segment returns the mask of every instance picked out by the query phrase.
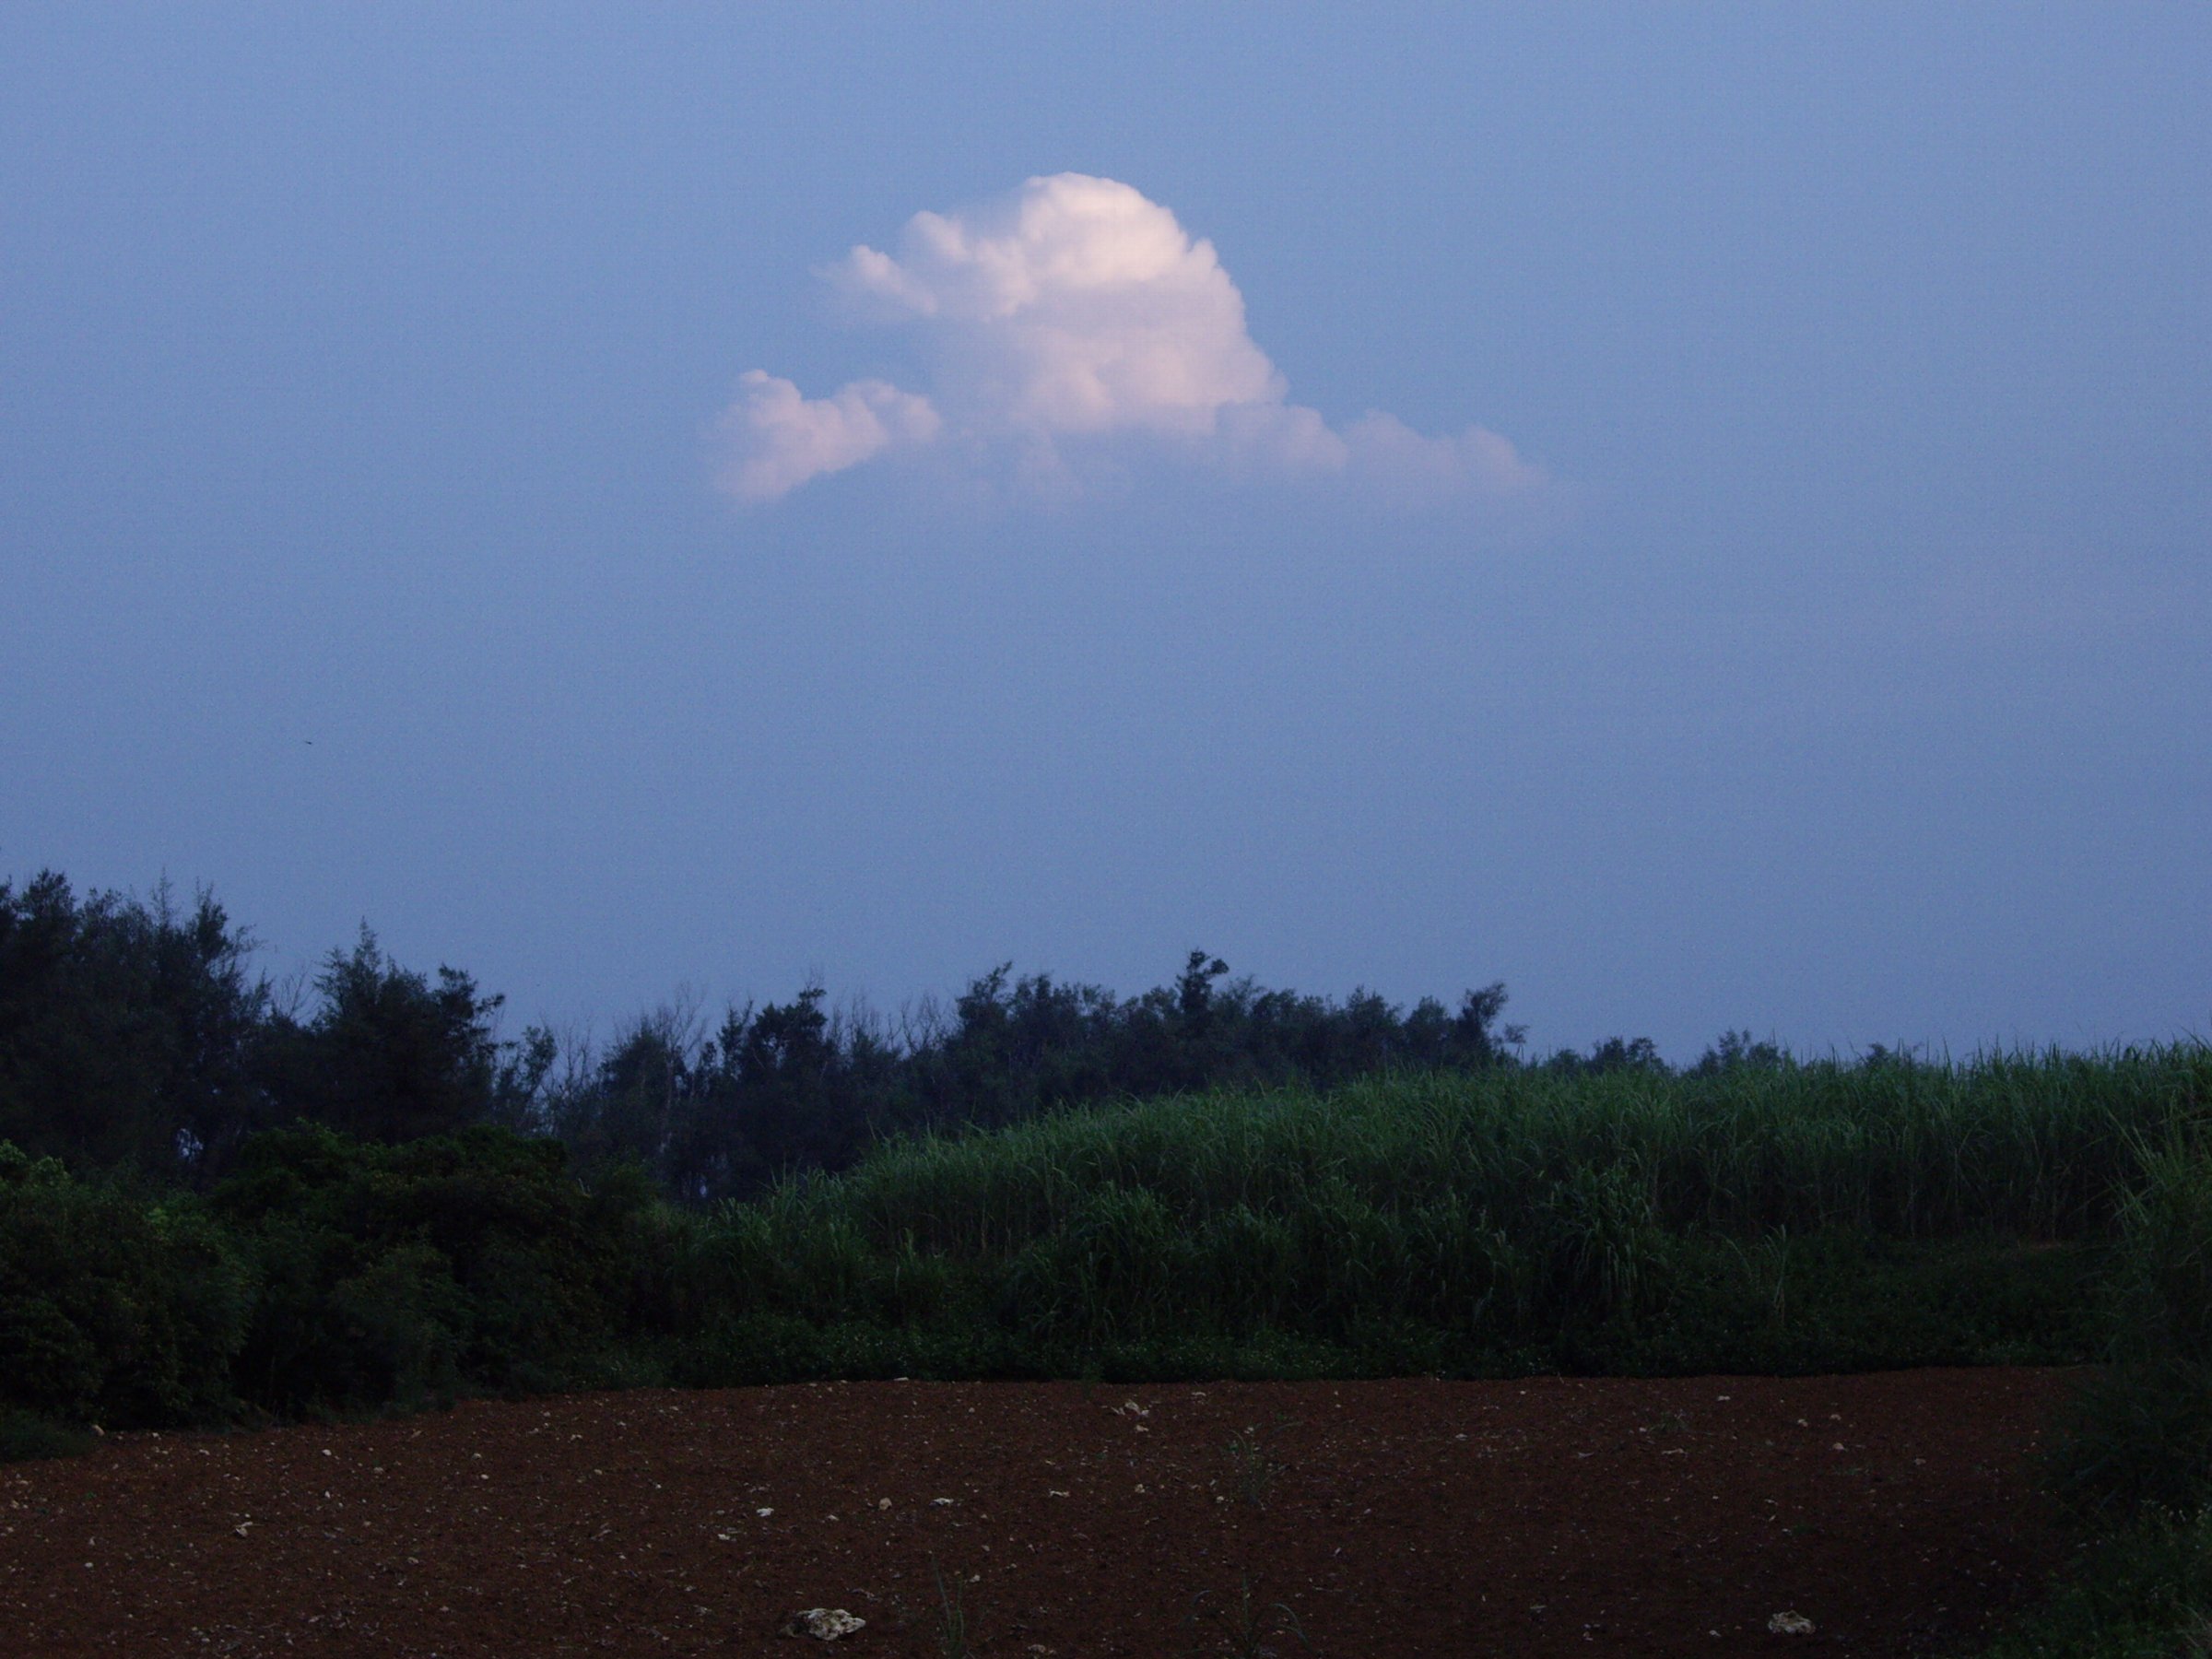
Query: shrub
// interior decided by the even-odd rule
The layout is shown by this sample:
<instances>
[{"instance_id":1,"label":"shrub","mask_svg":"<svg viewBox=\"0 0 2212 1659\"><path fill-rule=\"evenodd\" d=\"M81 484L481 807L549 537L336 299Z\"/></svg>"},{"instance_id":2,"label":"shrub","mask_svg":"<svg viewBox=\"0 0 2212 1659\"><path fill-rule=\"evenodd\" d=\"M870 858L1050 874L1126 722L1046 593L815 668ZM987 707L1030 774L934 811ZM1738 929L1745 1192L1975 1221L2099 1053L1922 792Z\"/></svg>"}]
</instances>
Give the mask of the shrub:
<instances>
[{"instance_id":1,"label":"shrub","mask_svg":"<svg viewBox=\"0 0 2212 1659\"><path fill-rule=\"evenodd\" d=\"M189 1198L152 1206L115 1189L80 1182L52 1159L32 1159L0 1141L0 1402L64 1420L132 1427L219 1419L233 1409L230 1364L242 1345L253 1296L253 1278L219 1228Z\"/></svg>"},{"instance_id":2,"label":"shrub","mask_svg":"<svg viewBox=\"0 0 2212 1659\"><path fill-rule=\"evenodd\" d=\"M2125 1525L2088 1544L2069 1574L1986 1650L1981 1659L2190 1659L2212 1650L2212 1514L2187 1520L2148 1508Z\"/></svg>"},{"instance_id":3,"label":"shrub","mask_svg":"<svg viewBox=\"0 0 2212 1659\"><path fill-rule=\"evenodd\" d=\"M2071 1510L2091 1519L2114 1520L2149 1505L2187 1515L2212 1506L2212 1151L2198 1135L2178 1134L2159 1146L2138 1146L2143 1179L2123 1200L2124 1235L2110 1292L2110 1365L2086 1382L2069 1409L2046 1469L2053 1489Z\"/></svg>"},{"instance_id":4,"label":"shrub","mask_svg":"<svg viewBox=\"0 0 2212 1659\"><path fill-rule=\"evenodd\" d=\"M256 1404L274 1410L374 1407L444 1397L458 1389L523 1390L584 1383L604 1373L624 1335L649 1191L633 1175L588 1192L568 1173L562 1147L488 1126L394 1146L359 1142L317 1125L256 1136L211 1200L216 1212L239 1230L260 1265L264 1288L241 1363L241 1389Z\"/></svg>"},{"instance_id":5,"label":"shrub","mask_svg":"<svg viewBox=\"0 0 2212 1659\"><path fill-rule=\"evenodd\" d=\"M91 1433L57 1423L36 1414L17 1408L0 1408L0 1464L80 1455L95 1443Z\"/></svg>"}]
</instances>

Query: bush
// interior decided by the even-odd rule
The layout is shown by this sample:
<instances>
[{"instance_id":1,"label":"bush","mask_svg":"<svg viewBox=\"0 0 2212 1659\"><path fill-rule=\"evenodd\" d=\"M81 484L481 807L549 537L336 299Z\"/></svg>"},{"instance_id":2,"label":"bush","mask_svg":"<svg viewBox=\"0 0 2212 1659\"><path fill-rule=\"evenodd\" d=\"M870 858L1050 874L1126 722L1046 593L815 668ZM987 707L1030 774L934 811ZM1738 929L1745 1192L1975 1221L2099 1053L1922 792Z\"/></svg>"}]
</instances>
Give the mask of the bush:
<instances>
[{"instance_id":1,"label":"bush","mask_svg":"<svg viewBox=\"0 0 2212 1659\"><path fill-rule=\"evenodd\" d=\"M0 1408L0 1464L80 1455L90 1449L96 1438L89 1433L18 1408Z\"/></svg>"},{"instance_id":2,"label":"bush","mask_svg":"<svg viewBox=\"0 0 2212 1659\"><path fill-rule=\"evenodd\" d=\"M256 1136L211 1200L216 1213L238 1230L259 1265L264 1288L241 1359L241 1389L253 1403L275 1411L371 1408L444 1398L462 1389L517 1391L591 1383L618 1363L650 1194L633 1174L588 1192L568 1173L562 1147L488 1126L395 1146L363 1143L316 1125Z\"/></svg>"},{"instance_id":3,"label":"bush","mask_svg":"<svg viewBox=\"0 0 2212 1659\"><path fill-rule=\"evenodd\" d=\"M71 1178L53 1159L30 1159L9 1143L0 1142L0 1403L65 1421L134 1427L219 1420L234 1407L229 1368L243 1341L253 1299L254 1279L219 1228L188 1198L154 1205Z\"/></svg>"},{"instance_id":4,"label":"bush","mask_svg":"<svg viewBox=\"0 0 2212 1659\"><path fill-rule=\"evenodd\" d=\"M2070 1510L2089 1520L2115 1521L2149 1505L2184 1515L2212 1507L2212 1151L2196 1135L2177 1135L2157 1147L2139 1147L2143 1180L2123 1201L2124 1234L2110 1292L2110 1365L2085 1383L2065 1417L2046 1469L2053 1490Z\"/></svg>"},{"instance_id":5,"label":"bush","mask_svg":"<svg viewBox=\"0 0 2212 1659\"><path fill-rule=\"evenodd\" d=\"M1987 1650L1982 1659L2170 1659L2212 1652L2212 1515L2187 1520L2147 1509L2126 1525L2088 1546L2069 1576Z\"/></svg>"}]
</instances>

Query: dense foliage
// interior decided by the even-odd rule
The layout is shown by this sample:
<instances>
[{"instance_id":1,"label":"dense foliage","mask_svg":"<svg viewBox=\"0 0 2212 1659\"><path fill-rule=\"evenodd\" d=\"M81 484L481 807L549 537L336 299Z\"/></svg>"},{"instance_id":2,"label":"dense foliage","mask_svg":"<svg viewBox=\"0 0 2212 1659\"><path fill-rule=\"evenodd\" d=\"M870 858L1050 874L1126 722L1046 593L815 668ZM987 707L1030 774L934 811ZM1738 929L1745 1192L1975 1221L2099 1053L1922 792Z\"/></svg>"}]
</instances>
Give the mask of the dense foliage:
<instances>
[{"instance_id":1,"label":"dense foliage","mask_svg":"<svg viewBox=\"0 0 2212 1659\"><path fill-rule=\"evenodd\" d=\"M165 888L147 904L99 894L78 902L63 878L49 872L18 892L0 882L0 1136L37 1155L60 1155L81 1168L132 1167L164 1175L181 1174L195 1148L218 1158L258 1121L262 1103L253 1067L257 1041L271 1020L267 986L246 976L249 945L205 894L189 912L178 911Z\"/></svg>"},{"instance_id":2,"label":"dense foliage","mask_svg":"<svg viewBox=\"0 0 2212 1659\"><path fill-rule=\"evenodd\" d=\"M2212 1506L2212 1124L2200 1107L2195 1121L2135 1145L2141 1171L2123 1199L2123 1246L2104 1290L2107 1305L2106 1364L2077 1394L2051 1464L2057 1494L2094 1521L2131 1517L2147 1511L2192 1515Z\"/></svg>"},{"instance_id":3,"label":"dense foliage","mask_svg":"<svg viewBox=\"0 0 2212 1659\"><path fill-rule=\"evenodd\" d=\"M394 1143L489 1123L560 1139L587 1171L634 1162L686 1204L757 1194L797 1170L849 1168L881 1135L926 1127L999 1127L1057 1106L1210 1087L1334 1084L1392 1068L1478 1069L1507 1063L1521 1033L1501 1025L1503 985L1465 992L1455 1010L1430 997L1406 1011L1367 992L1339 1002L1229 980L1226 963L1194 951L1175 982L1132 998L1002 966L976 979L948 1009L928 1001L891 1023L859 1008L832 1012L820 986L806 986L787 1003L730 1007L713 1026L693 1006L665 1007L630 1021L603 1051L535 1027L503 1041L495 1024L502 1002L449 966L431 978L392 962L369 932L326 959L304 1013L247 971L253 945L205 892L186 912L162 888L149 903L108 893L80 898L51 872L18 891L0 882L0 1137L81 1171L119 1171L206 1189L227 1171L255 1130L309 1121L367 1139ZM1555 1056L1554 1069L1597 1070L1654 1064L1650 1043L1612 1041L1585 1056Z\"/></svg>"},{"instance_id":4,"label":"dense foliage","mask_svg":"<svg viewBox=\"0 0 2212 1659\"><path fill-rule=\"evenodd\" d=\"M2177 1048L2090 1059L1990 1058L1963 1066L1796 1065L1678 1078L1631 1070L1566 1079L1536 1069L1416 1075L1335 1089L1197 1093L1053 1114L992 1134L900 1137L842 1174L790 1177L760 1198L702 1210L666 1203L635 1165L580 1177L561 1144L488 1125L399 1143L364 1141L317 1124L255 1135L211 1193L144 1194L10 1149L0 1160L0 1402L72 1419L140 1424L411 1403L458 1394L659 1377L708 1383L839 1374L1236 1375L1829 1370L1894 1364L2084 1359L2099 1349L2097 1285L2111 1283L2157 1365L2194 1355L2202 1312L2166 1243L2166 1177L2137 1150L2190 1134L2212 1095L2212 1053Z\"/></svg>"},{"instance_id":5,"label":"dense foliage","mask_svg":"<svg viewBox=\"0 0 2212 1659\"><path fill-rule=\"evenodd\" d=\"M260 1128L307 1119L371 1138L396 1140L512 1115L529 1088L524 1061L495 1036L499 997L480 995L469 975L441 968L435 986L385 959L366 929L351 952L334 950L315 982L317 1006L304 1020L248 970L253 943L204 892L187 912L161 888L150 902L98 893L78 900L63 877L46 872L18 891L0 882L0 1136L35 1156L56 1156L76 1171L124 1171L159 1182L207 1184L230 1166L246 1138Z\"/></svg>"},{"instance_id":6,"label":"dense foliage","mask_svg":"<svg viewBox=\"0 0 2212 1659\"><path fill-rule=\"evenodd\" d=\"M916 1129L1002 1128L1055 1108L1209 1087L1300 1084L1323 1088L1394 1068L1481 1069L1505 1063L1518 1030L1496 1025L1506 1000L1501 984L1466 993L1455 1013L1430 997L1406 1012L1369 993L1340 1002L1222 981L1227 966L1194 951L1176 983L1132 998L999 967L974 981L948 1011L926 1003L892 1028L863 1012L831 1015L819 987L805 988L788 1004L731 1008L710 1034L696 1011L665 1008L631 1023L602 1057L584 1052L557 1078L550 1036L532 1031L534 1088L514 1124L559 1136L588 1168L627 1159L652 1170L673 1196L698 1205L765 1192L778 1177L806 1169L848 1169L878 1139Z\"/></svg>"},{"instance_id":7,"label":"dense foliage","mask_svg":"<svg viewBox=\"0 0 2212 1659\"><path fill-rule=\"evenodd\" d=\"M464 1389L535 1391L620 1380L634 1275L646 1256L655 1205L642 1180L606 1180L589 1192L569 1175L562 1147L488 1126L395 1146L361 1142L318 1126L256 1136L206 1206L253 1265L260 1291L235 1357L241 1394L256 1407L287 1413L322 1405L376 1405L450 1396Z\"/></svg>"},{"instance_id":8,"label":"dense foliage","mask_svg":"<svg viewBox=\"0 0 2212 1659\"><path fill-rule=\"evenodd\" d=\"M1987 1659L2157 1659L2212 1653L2212 1140L2202 1097L2193 1113L2164 1136L2142 1136L2133 1147L2140 1167L2122 1203L2122 1243L2104 1290L2104 1359L2070 1399L2045 1457L2045 1485L2081 1527L2077 1558L2044 1601L1990 1649Z\"/></svg>"},{"instance_id":9,"label":"dense foliage","mask_svg":"<svg viewBox=\"0 0 2212 1659\"><path fill-rule=\"evenodd\" d=\"M157 1424L221 1418L234 1407L232 1366L255 1305L255 1281L232 1233L190 1201L152 1202L78 1182L53 1159L33 1159L0 1140L0 1404L66 1420Z\"/></svg>"}]
</instances>

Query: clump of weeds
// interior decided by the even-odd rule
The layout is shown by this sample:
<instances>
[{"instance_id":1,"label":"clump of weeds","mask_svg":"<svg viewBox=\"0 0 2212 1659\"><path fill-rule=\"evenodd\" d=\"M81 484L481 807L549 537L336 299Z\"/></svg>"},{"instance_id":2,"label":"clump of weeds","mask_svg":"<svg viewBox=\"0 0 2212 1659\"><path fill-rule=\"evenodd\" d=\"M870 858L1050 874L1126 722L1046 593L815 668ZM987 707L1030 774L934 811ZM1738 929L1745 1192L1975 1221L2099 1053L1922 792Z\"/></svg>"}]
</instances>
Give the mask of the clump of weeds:
<instances>
[{"instance_id":1,"label":"clump of weeds","mask_svg":"<svg viewBox=\"0 0 2212 1659\"><path fill-rule=\"evenodd\" d=\"M1284 1629L1309 1651L1312 1650L1293 1610L1281 1601L1255 1610L1249 1575L1241 1575L1241 1597L1233 1608L1225 1603L1209 1609L1204 1606L1215 1594L1203 1590L1193 1597L1193 1610L1187 1621L1194 1630L1209 1616L1225 1627L1222 1634L1227 1649L1194 1646L1194 1654L1225 1651L1241 1659L1274 1659L1280 1650L1264 1641L1265 1618L1270 1611L1277 1616L1277 1629Z\"/></svg>"},{"instance_id":2,"label":"clump of weeds","mask_svg":"<svg viewBox=\"0 0 2212 1659\"><path fill-rule=\"evenodd\" d=\"M1732 1240L1727 1242L1737 1257L1747 1291L1764 1310L1769 1330L1781 1330L1788 1323L1788 1284L1792 1255L1792 1241L1786 1226L1778 1226L1748 1249Z\"/></svg>"},{"instance_id":3,"label":"clump of weeds","mask_svg":"<svg viewBox=\"0 0 2212 1659\"><path fill-rule=\"evenodd\" d=\"M0 1409L0 1464L80 1455L91 1449L97 1431L86 1432L19 1409Z\"/></svg>"},{"instance_id":4,"label":"clump of weeds","mask_svg":"<svg viewBox=\"0 0 2212 1659\"><path fill-rule=\"evenodd\" d=\"M1254 1426L1248 1425L1241 1435L1232 1436L1224 1448L1231 1465L1239 1497L1254 1508L1265 1508L1275 1481L1288 1466L1271 1459ZM1290 1419L1277 1418L1274 1432L1296 1426Z\"/></svg>"},{"instance_id":5,"label":"clump of weeds","mask_svg":"<svg viewBox=\"0 0 2212 1659\"><path fill-rule=\"evenodd\" d=\"M981 1640L969 1626L969 1612L957 1571L947 1578L934 1554L929 1559L929 1576L938 1589L938 1605L929 1618L931 1634L938 1640L938 1651L947 1659L975 1659L975 1642ZM900 1618L912 1623L918 1616L903 1598L896 1594L890 1600Z\"/></svg>"},{"instance_id":6,"label":"clump of weeds","mask_svg":"<svg viewBox=\"0 0 2212 1659\"><path fill-rule=\"evenodd\" d=\"M939 1604L936 1618L936 1637L939 1652L947 1659L972 1659L968 1618L958 1573L954 1575L950 1587L935 1559L931 1557L931 1569Z\"/></svg>"},{"instance_id":7,"label":"clump of weeds","mask_svg":"<svg viewBox=\"0 0 2212 1659\"><path fill-rule=\"evenodd\" d=\"M1689 1431L1689 1423L1685 1415L1677 1410L1669 1410L1647 1427L1645 1431L1656 1439L1677 1441L1686 1438Z\"/></svg>"}]
</instances>

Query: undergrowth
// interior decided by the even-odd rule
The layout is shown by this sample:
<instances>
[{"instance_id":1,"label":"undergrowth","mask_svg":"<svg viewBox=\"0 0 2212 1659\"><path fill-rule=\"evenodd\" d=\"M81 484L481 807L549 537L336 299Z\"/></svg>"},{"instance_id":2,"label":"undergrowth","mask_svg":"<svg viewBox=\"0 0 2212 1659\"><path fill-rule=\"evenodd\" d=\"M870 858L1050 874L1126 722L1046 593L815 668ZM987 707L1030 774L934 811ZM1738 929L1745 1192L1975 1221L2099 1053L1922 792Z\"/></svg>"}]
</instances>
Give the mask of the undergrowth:
<instances>
[{"instance_id":1,"label":"undergrowth","mask_svg":"<svg viewBox=\"0 0 2212 1659\"><path fill-rule=\"evenodd\" d=\"M759 1201L690 1212L667 1205L635 1170L578 1181L559 1144L488 1128L384 1146L308 1127L260 1135L210 1195L140 1194L76 1178L52 1161L0 1151L0 1404L61 1423L147 1428L425 1405L465 1395L649 1382L755 1383L837 1376L1177 1378L1833 1371L1912 1365L2083 1360L2100 1352L2094 1306L2124 1237L2185 1221L2148 1210L2142 1147L2180 1145L2212 1097L2212 1053L2199 1045L2084 1056L1991 1055L1962 1064L1780 1064L1694 1077L1628 1070L1572 1077L1529 1070L1395 1077L1335 1090L1178 1096L1035 1119L997 1134L892 1140L844 1175L790 1178ZM2198 1393L2201 1343L2130 1386Z\"/></svg>"},{"instance_id":2,"label":"undergrowth","mask_svg":"<svg viewBox=\"0 0 2212 1659\"><path fill-rule=\"evenodd\" d=\"M2066 1406L2042 1470L2045 1486L2071 1518L2081 1539L2076 1562L2045 1601L1989 1651L1995 1659L2212 1659L2212 1145L2202 1124L2180 1127L2164 1140L2135 1142L2140 1177L2129 1184L2122 1206L2123 1235L2104 1293L2106 1361Z\"/></svg>"}]
</instances>

